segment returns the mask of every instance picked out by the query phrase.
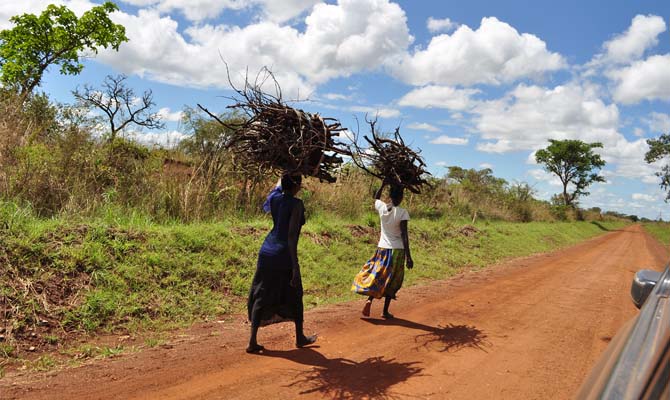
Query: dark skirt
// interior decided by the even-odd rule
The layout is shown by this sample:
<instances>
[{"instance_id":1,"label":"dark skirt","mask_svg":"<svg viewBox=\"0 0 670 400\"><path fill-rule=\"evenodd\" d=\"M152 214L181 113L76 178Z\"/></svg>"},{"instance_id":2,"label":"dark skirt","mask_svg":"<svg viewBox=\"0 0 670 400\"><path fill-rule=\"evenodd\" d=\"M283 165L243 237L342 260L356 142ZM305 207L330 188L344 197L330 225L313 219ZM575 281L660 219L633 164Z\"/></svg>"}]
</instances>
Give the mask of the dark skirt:
<instances>
[{"instance_id":1,"label":"dark skirt","mask_svg":"<svg viewBox=\"0 0 670 400\"><path fill-rule=\"evenodd\" d=\"M259 259L259 265L254 276L248 299L248 317L253 326L263 326L278 322L289 321L303 322L303 292L301 283L296 288L290 285L292 273L291 269L264 268Z\"/></svg>"}]
</instances>

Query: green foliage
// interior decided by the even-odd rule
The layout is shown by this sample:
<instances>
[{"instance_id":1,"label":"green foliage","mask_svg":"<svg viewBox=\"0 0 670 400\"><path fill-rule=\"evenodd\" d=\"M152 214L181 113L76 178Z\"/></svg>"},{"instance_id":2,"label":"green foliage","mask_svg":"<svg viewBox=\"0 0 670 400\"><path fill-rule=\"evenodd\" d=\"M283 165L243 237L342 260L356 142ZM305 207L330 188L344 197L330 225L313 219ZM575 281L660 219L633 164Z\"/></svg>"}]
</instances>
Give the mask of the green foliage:
<instances>
[{"instance_id":1,"label":"green foliage","mask_svg":"<svg viewBox=\"0 0 670 400\"><path fill-rule=\"evenodd\" d=\"M550 139L550 145L545 149L538 150L535 155L537 163L544 164L545 170L558 176L563 185L563 204L570 206L574 204L578 197L588 195L586 188L596 182L605 182L604 178L594 171L602 168L606 163L593 149L602 147L602 143L586 143L579 140L556 140ZM574 190L568 192L568 185L572 185Z\"/></svg>"},{"instance_id":2,"label":"green foliage","mask_svg":"<svg viewBox=\"0 0 670 400\"><path fill-rule=\"evenodd\" d=\"M34 88L40 85L43 74L51 65L59 65L61 74L76 75L82 71L83 65L79 59L79 52L86 51L96 53L100 47L118 50L121 43L127 41L124 27L111 21L109 14L119 9L113 2L106 2L87 11L79 18L65 6L50 5L38 16L31 14L16 15L10 19L15 26L0 33L0 79L4 84L15 88L24 98L32 92Z\"/></svg>"},{"instance_id":3,"label":"green foliage","mask_svg":"<svg viewBox=\"0 0 670 400\"><path fill-rule=\"evenodd\" d=\"M645 155L645 161L650 164L662 159L667 158L670 154L670 134L662 134L658 139L648 139L647 142L649 149ZM666 191L666 203L670 198L670 166L666 161L666 164L662 166L661 171L656 172L656 175L661 178L660 187Z\"/></svg>"},{"instance_id":4,"label":"green foliage","mask_svg":"<svg viewBox=\"0 0 670 400\"><path fill-rule=\"evenodd\" d=\"M670 223L666 222L645 222L643 225L644 228L658 240L662 243L666 245L670 245Z\"/></svg>"}]
</instances>

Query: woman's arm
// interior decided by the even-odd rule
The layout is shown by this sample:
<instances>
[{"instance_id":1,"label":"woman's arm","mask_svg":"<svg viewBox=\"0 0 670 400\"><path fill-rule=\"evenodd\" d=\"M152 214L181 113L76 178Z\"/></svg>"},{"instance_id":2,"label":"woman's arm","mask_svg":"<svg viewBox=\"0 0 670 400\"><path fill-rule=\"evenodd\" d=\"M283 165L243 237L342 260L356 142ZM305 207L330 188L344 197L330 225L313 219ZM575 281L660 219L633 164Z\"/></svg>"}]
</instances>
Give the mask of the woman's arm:
<instances>
[{"instance_id":1,"label":"woman's arm","mask_svg":"<svg viewBox=\"0 0 670 400\"><path fill-rule=\"evenodd\" d=\"M300 231L302 226L301 222L304 209L302 202L298 202L296 206L292 210L289 222L288 241L288 249L290 258L292 265L292 271L291 286L296 287L301 283L299 262L298 261L297 248Z\"/></svg>"},{"instance_id":2,"label":"woman's arm","mask_svg":"<svg viewBox=\"0 0 670 400\"><path fill-rule=\"evenodd\" d=\"M409 241L408 230L408 222L409 221L405 220L400 221L401 234L406 256L406 266L409 270L413 268L413 260L411 256Z\"/></svg>"},{"instance_id":3,"label":"woman's arm","mask_svg":"<svg viewBox=\"0 0 670 400\"><path fill-rule=\"evenodd\" d=\"M387 183L385 182L387 181L383 181L382 184L379 189L375 192L374 197L375 200L379 200L381 197L382 192Z\"/></svg>"}]
</instances>

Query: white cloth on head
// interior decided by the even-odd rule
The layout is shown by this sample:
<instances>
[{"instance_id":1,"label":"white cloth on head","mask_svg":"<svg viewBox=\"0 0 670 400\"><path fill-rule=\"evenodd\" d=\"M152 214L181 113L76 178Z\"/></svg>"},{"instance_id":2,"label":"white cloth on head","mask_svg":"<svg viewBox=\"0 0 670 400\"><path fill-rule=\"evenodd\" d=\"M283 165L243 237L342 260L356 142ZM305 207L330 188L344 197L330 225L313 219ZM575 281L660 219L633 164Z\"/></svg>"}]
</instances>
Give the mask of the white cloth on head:
<instances>
[{"instance_id":1,"label":"white cloth on head","mask_svg":"<svg viewBox=\"0 0 670 400\"><path fill-rule=\"evenodd\" d=\"M408 211L403 208L394 206L377 199L375 202L375 209L379 212L381 223L381 233L378 245L379 248L390 249L404 249L400 225L401 221L410 219Z\"/></svg>"}]
</instances>

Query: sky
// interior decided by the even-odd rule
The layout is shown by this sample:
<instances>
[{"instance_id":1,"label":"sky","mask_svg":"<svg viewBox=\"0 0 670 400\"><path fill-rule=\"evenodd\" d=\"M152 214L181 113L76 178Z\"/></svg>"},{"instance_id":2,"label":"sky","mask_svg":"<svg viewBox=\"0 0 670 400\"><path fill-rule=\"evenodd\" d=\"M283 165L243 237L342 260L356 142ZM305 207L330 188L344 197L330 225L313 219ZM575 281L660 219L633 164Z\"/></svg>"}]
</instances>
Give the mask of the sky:
<instances>
[{"instance_id":1,"label":"sky","mask_svg":"<svg viewBox=\"0 0 670 400\"><path fill-rule=\"evenodd\" d=\"M646 140L670 131L670 0L551 1L489 1L289 0L118 0L119 9L111 18L125 27L129 40L117 51L103 50L86 58L84 71L79 76L60 76L56 67L47 72L40 89L58 102L75 103L71 91L86 84L99 88L106 75L126 74L136 94L150 89L166 125L165 130L129 133L145 143L172 145L190 134L180 121L182 111L199 103L214 112L224 112L232 103L226 63L234 85L241 85L247 73L253 78L262 67L270 67L282 90L282 98L296 108L339 119L342 125L361 135L370 134L364 119L377 116L381 132L391 132L398 126L405 142L420 150L432 175L443 177L451 165L467 168L491 168L494 175L511 183L526 182L535 189L536 197L547 200L562 189L558 180L534 162L534 151L547 146L549 139L576 139L604 144L597 151L607 163L601 172L607 181L590 186L591 195L581 198L580 205L656 219L670 219L670 209L656 173L665 161L650 165L643 160L648 147ZM10 16L28 12L38 14L50 3L65 4L79 15L102 1L84 0L5 0L0 3L0 29L11 28Z\"/></svg>"}]
</instances>

